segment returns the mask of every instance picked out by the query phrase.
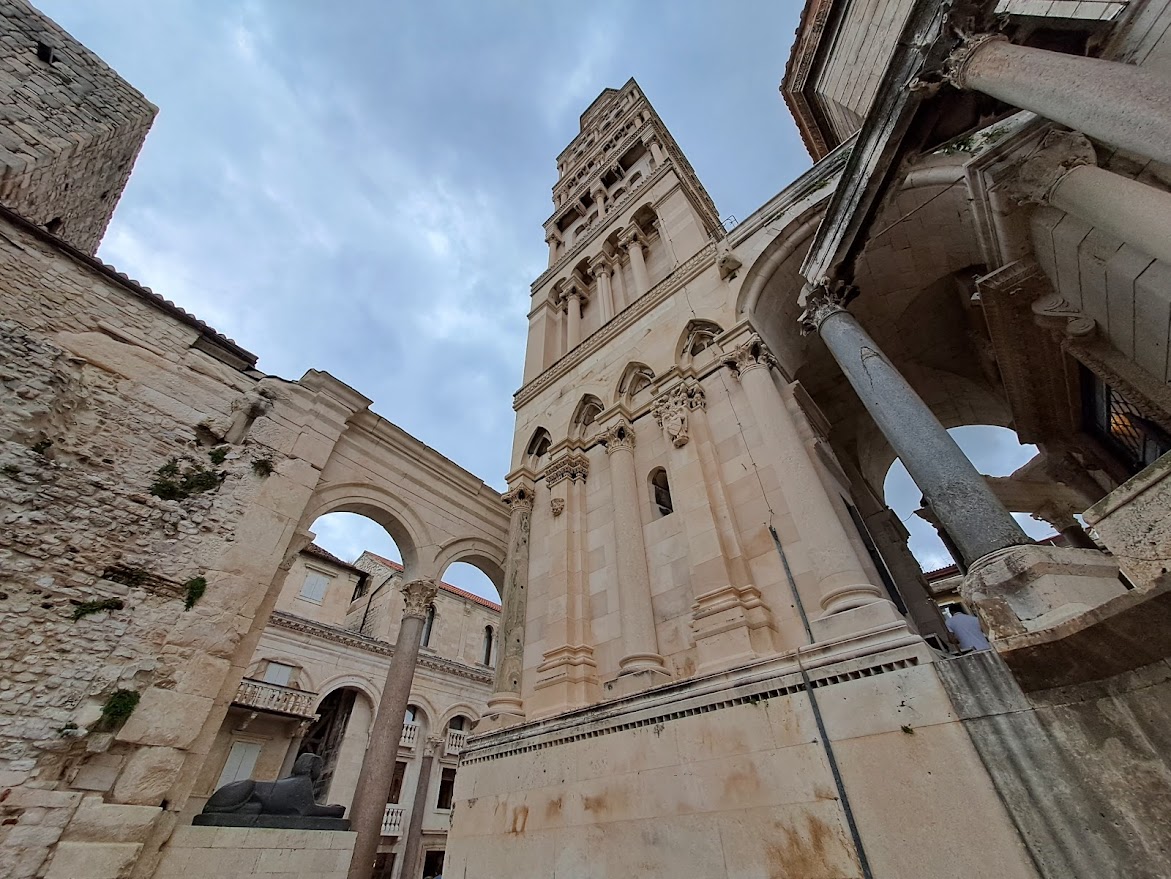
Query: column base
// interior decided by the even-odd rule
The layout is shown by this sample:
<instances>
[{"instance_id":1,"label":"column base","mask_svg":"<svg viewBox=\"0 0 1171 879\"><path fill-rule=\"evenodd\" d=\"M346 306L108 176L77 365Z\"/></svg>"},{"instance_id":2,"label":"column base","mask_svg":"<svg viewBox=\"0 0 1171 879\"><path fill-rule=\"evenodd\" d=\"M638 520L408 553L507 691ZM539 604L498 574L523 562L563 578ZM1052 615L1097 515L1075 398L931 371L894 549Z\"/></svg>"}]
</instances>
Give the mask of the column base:
<instances>
[{"instance_id":1,"label":"column base","mask_svg":"<svg viewBox=\"0 0 1171 879\"><path fill-rule=\"evenodd\" d=\"M820 602L823 613L823 617L858 608L879 600L885 600L882 590L872 584L865 583L844 586L833 590L822 597Z\"/></svg>"},{"instance_id":2,"label":"column base","mask_svg":"<svg viewBox=\"0 0 1171 879\"><path fill-rule=\"evenodd\" d=\"M888 599L869 594L869 600L860 604L852 604L842 609L824 613L821 617L810 621L810 627L815 642L834 641L883 626L898 625L909 631L905 619L894 604Z\"/></svg>"},{"instance_id":3,"label":"column base","mask_svg":"<svg viewBox=\"0 0 1171 879\"><path fill-rule=\"evenodd\" d=\"M666 668L663 658L657 654L633 654L620 660L621 670L616 678L605 682L604 687L604 698L611 699L629 695L668 683L673 679L670 673Z\"/></svg>"},{"instance_id":4,"label":"column base","mask_svg":"<svg viewBox=\"0 0 1171 879\"><path fill-rule=\"evenodd\" d=\"M474 731L477 735L502 728L522 724L525 720L524 702L518 695L510 693L495 694L489 698L484 714L476 725Z\"/></svg>"},{"instance_id":5,"label":"column base","mask_svg":"<svg viewBox=\"0 0 1171 879\"><path fill-rule=\"evenodd\" d=\"M771 613L762 600L758 589L751 584L744 587L727 585L698 596L692 606L692 624L698 661L696 673L703 674L741 665L778 653L777 634Z\"/></svg>"},{"instance_id":6,"label":"column base","mask_svg":"<svg viewBox=\"0 0 1171 879\"><path fill-rule=\"evenodd\" d=\"M537 670L538 678L534 686L534 692L528 701L528 717L534 720L593 704L599 701L597 672L592 648L585 645L559 647L544 654L544 660Z\"/></svg>"}]
</instances>

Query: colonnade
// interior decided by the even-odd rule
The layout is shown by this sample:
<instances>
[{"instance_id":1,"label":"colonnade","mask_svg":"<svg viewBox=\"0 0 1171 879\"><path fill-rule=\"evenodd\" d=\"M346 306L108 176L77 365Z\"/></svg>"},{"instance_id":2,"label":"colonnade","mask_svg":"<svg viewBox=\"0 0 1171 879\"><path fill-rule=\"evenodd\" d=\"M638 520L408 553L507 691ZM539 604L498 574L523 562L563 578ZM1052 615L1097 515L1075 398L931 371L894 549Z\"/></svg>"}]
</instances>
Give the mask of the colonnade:
<instances>
[{"instance_id":1,"label":"colonnade","mask_svg":"<svg viewBox=\"0 0 1171 879\"><path fill-rule=\"evenodd\" d=\"M1171 194L1097 167L1088 136L1160 162L1171 162L1171 80L1136 66L1015 45L1001 35L985 34L966 39L948 61L947 79L958 88L976 90L1076 130L1050 132L1037 149L1020 163L1009 190L1018 201L1053 205L1127 241L1157 258L1171 261ZM806 290L806 308L800 319L804 332L818 334L923 494L926 510L940 525L962 564L968 565L999 550L1030 542L956 443L845 306L858 290L836 282L822 281Z\"/></svg>"},{"instance_id":2,"label":"colonnade","mask_svg":"<svg viewBox=\"0 0 1171 879\"><path fill-rule=\"evenodd\" d=\"M627 301L628 297L622 271L623 253L629 258L633 283L629 298L635 300L650 290L650 283L644 249L647 245L646 234L637 224L631 224L620 233L615 251L611 254L600 253L590 259L587 270L596 283L595 290L603 324L610 320L618 311L618 303ZM571 350L582 341L582 313L589 296L587 279L575 276L565 280L558 297L566 312L566 351Z\"/></svg>"}]
</instances>

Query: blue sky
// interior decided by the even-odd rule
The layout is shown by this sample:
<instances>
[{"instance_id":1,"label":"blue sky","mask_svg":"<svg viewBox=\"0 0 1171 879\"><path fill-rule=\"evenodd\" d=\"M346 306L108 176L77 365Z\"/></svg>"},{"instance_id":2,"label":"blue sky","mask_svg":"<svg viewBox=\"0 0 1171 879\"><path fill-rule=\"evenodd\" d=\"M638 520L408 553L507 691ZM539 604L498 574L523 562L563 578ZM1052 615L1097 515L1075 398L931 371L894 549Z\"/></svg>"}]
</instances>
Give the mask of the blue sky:
<instances>
[{"instance_id":1,"label":"blue sky","mask_svg":"<svg viewBox=\"0 0 1171 879\"><path fill-rule=\"evenodd\" d=\"M294 379L311 367L326 370L374 400L374 409L499 489L504 487L513 423L511 396L521 381L529 284L547 265L542 223L550 213L556 156L577 131L577 117L601 90L637 78L725 216L745 217L810 164L777 90L799 14L798 0L567 4L529 0L409 2L296 0L41 0L36 4L153 100L161 110L101 249L102 258L180 304L260 356L261 370ZM319 543L350 559L364 546L398 557L389 539L373 524L340 515L317 525ZM929 567L942 559L928 531L914 546ZM474 573L451 571L448 580L490 594ZM1011 471L1007 449L998 446L997 472Z\"/></svg>"}]
</instances>

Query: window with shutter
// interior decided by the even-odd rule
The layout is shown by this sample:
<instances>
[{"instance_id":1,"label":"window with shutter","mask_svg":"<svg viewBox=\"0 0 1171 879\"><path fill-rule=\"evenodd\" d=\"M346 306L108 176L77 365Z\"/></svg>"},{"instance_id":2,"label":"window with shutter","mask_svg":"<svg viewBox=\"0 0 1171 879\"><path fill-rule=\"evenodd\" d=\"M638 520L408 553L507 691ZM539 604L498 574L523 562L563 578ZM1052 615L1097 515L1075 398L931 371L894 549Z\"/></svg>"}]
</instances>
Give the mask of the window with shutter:
<instances>
[{"instance_id":1,"label":"window with shutter","mask_svg":"<svg viewBox=\"0 0 1171 879\"><path fill-rule=\"evenodd\" d=\"M299 596L303 599L317 603L322 603L331 578L316 572L309 572L306 577Z\"/></svg>"},{"instance_id":2,"label":"window with shutter","mask_svg":"<svg viewBox=\"0 0 1171 879\"><path fill-rule=\"evenodd\" d=\"M216 785L216 789L234 781L251 778L254 768L262 747L260 743L238 741L233 744L226 762Z\"/></svg>"}]
</instances>

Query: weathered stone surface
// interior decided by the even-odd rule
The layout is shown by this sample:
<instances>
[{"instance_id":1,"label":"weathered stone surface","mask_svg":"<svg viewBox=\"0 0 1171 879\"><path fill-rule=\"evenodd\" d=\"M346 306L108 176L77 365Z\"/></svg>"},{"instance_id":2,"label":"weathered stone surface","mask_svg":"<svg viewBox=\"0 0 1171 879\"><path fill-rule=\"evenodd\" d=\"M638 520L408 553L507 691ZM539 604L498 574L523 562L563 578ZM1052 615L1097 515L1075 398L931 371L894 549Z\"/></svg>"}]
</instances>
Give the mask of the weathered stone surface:
<instances>
[{"instance_id":1,"label":"weathered stone surface","mask_svg":"<svg viewBox=\"0 0 1171 879\"><path fill-rule=\"evenodd\" d=\"M144 745L153 745L180 748L188 747L199 733L201 725L210 710L212 702L211 697L187 694L152 687L146 690L134 712L117 735L120 741Z\"/></svg>"},{"instance_id":2,"label":"weathered stone surface","mask_svg":"<svg viewBox=\"0 0 1171 879\"><path fill-rule=\"evenodd\" d=\"M55 849L45 879L126 879L142 845L134 843L62 842Z\"/></svg>"},{"instance_id":3,"label":"weathered stone surface","mask_svg":"<svg viewBox=\"0 0 1171 879\"><path fill-rule=\"evenodd\" d=\"M63 837L66 841L79 842L102 842L143 843L161 812L156 806L142 806L104 803L100 797L87 796L83 798L82 803L72 818Z\"/></svg>"},{"instance_id":4,"label":"weathered stone surface","mask_svg":"<svg viewBox=\"0 0 1171 879\"><path fill-rule=\"evenodd\" d=\"M145 747L134 752L115 784L113 795L115 801L125 804L160 806L175 782L177 771L182 765L184 757L182 752L172 748L156 747Z\"/></svg>"}]
</instances>

